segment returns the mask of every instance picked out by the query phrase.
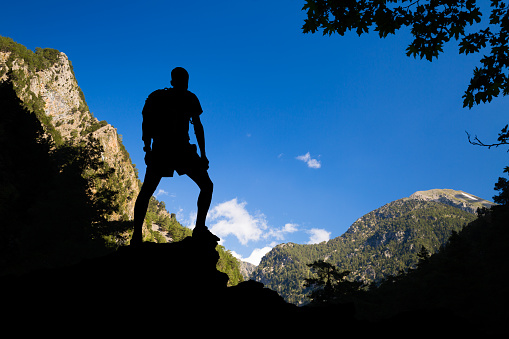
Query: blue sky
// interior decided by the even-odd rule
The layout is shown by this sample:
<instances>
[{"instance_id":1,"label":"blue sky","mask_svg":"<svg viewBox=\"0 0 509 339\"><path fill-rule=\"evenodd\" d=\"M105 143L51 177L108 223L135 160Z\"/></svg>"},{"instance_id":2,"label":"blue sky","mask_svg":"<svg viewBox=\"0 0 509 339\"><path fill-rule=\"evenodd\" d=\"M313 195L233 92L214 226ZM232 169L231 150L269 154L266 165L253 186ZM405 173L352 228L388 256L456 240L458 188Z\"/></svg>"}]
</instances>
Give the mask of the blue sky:
<instances>
[{"instance_id":1,"label":"blue sky","mask_svg":"<svg viewBox=\"0 0 509 339\"><path fill-rule=\"evenodd\" d=\"M45 1L8 2L2 5L0 35L9 37L33 50L37 47L51 47L66 53L73 64L78 82L94 115L116 127L143 179L145 170L141 137L141 112L146 96L155 89L169 87L170 71L177 66L185 67L190 74L189 88L201 100L210 172L215 188L208 224L222 239L224 247L255 264L268 249L281 242L310 243L341 236L358 217L391 201L411 195L414 191L441 188L462 190L489 200L496 193L492 188L508 162L505 148L487 150L467 143L466 130L490 143L507 122L507 98L497 98L491 103L468 109L462 107L462 96L481 55L460 56L454 42L447 46L444 54L432 62L407 57L404 50L411 40L407 31L381 40L375 33L358 37L355 33L329 36L303 34L301 28L304 21L303 1L102 1L85 2ZM186 225L192 225L198 190L187 176L162 180L157 197Z\"/></svg>"}]
</instances>

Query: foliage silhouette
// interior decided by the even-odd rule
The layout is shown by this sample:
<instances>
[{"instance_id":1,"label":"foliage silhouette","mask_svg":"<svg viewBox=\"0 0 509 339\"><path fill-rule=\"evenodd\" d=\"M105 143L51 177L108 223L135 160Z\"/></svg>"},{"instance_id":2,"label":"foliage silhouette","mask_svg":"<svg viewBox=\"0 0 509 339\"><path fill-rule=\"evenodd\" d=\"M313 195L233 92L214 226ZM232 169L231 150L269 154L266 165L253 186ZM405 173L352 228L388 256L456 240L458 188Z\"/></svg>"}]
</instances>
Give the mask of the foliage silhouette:
<instances>
[{"instance_id":1,"label":"foliage silhouette","mask_svg":"<svg viewBox=\"0 0 509 339\"><path fill-rule=\"evenodd\" d=\"M347 31L354 30L359 36L368 32L373 25L381 39L405 27L410 27L413 40L407 49L406 55L428 59L426 60L431 61L443 52L443 46L451 40L459 40L459 54L480 53L489 47L489 52L480 59L481 67L475 67L469 84L463 96L463 107L472 107L481 103L491 102L494 97L509 95L509 3L497 0L491 0L488 8L481 8L475 0L455 0L451 1L439 0L381 0L359 0L343 1L307 0L302 9L307 11L307 17L302 28L304 33L314 33L323 28L323 35L337 33L343 36ZM476 137L472 140L467 131L469 143L490 148L508 144L509 136L507 124L502 130L496 143L486 144ZM489 12L489 22L485 26L471 33L472 29L481 22L482 12Z\"/></svg>"},{"instance_id":2,"label":"foliage silhouette","mask_svg":"<svg viewBox=\"0 0 509 339\"><path fill-rule=\"evenodd\" d=\"M503 206L509 206L509 182L506 178L502 177L499 177L498 181L495 185L495 190L500 192L492 198L495 200L493 201ZM506 166L503 172L509 174L509 166ZM504 208L506 207L501 207Z\"/></svg>"},{"instance_id":3,"label":"foliage silhouette","mask_svg":"<svg viewBox=\"0 0 509 339\"><path fill-rule=\"evenodd\" d=\"M308 298L311 298L312 304L329 303L340 303L349 301L353 295L361 290L364 285L362 282L354 281L350 281L346 279L350 272L351 271L341 271L335 266L322 260L318 260L311 264L306 265L318 276L315 278L306 278L304 285L307 287L314 287L314 290L308 294Z\"/></svg>"},{"instance_id":4,"label":"foliage silhouette","mask_svg":"<svg viewBox=\"0 0 509 339\"><path fill-rule=\"evenodd\" d=\"M464 95L463 105L470 107L481 102L489 102L496 96L509 94L508 60L509 56L508 42L509 32L509 3L493 0L490 4L489 24L475 32L469 32L472 27L481 22L482 12L476 1L464 0L447 1L437 0L420 0L416 1L404 0L390 1L386 0L348 1L306 0L303 10L307 10L307 17L303 26L303 33L313 33L323 28L323 35L337 33L343 36L347 31L355 30L358 35L367 34L372 25L382 39L404 27L410 27L413 40L407 49L407 55L426 59L431 61L443 52L443 46L451 40L459 40L459 54L478 53L491 46L490 54L481 59L482 66L475 68L469 85Z\"/></svg>"},{"instance_id":5,"label":"foliage silhouette","mask_svg":"<svg viewBox=\"0 0 509 339\"><path fill-rule=\"evenodd\" d=\"M411 323L410 319L419 314L424 320L435 321L443 316L452 321L444 327L454 332L454 327L463 333L496 334L504 333L509 314L506 305L509 295L504 277L509 267L506 257L507 248L509 211L508 205L499 205L482 211L477 219L458 232L453 232L447 243L436 253L429 257L426 249L422 248L420 254L421 259L416 268L385 279L379 283L372 284L367 291L355 295L353 302L360 318L383 322L389 319Z\"/></svg>"}]
</instances>

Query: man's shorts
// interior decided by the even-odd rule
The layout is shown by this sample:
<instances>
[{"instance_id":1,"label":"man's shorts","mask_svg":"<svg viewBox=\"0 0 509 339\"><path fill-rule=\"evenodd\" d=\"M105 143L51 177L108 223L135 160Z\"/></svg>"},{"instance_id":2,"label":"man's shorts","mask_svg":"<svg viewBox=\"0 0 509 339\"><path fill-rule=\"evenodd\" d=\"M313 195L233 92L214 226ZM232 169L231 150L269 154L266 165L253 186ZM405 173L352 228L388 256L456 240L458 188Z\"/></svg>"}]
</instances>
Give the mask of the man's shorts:
<instances>
[{"instance_id":1,"label":"man's shorts","mask_svg":"<svg viewBox=\"0 0 509 339\"><path fill-rule=\"evenodd\" d=\"M193 144L185 144L180 147L171 149L154 148L151 152L150 158L147 164L147 171L151 169L154 173L163 177L173 177L174 171L176 171L180 176L188 173L192 171L196 171L201 169L206 170L205 164L199 156L197 152L197 146Z\"/></svg>"}]
</instances>

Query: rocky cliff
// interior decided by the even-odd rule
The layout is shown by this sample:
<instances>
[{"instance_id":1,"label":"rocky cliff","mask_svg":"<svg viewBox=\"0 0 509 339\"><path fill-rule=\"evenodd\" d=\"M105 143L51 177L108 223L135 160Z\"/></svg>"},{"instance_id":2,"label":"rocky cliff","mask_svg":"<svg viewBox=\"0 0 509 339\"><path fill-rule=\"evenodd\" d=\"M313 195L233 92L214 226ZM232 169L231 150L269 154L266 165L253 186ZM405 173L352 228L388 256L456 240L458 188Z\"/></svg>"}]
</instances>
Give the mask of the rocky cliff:
<instances>
[{"instance_id":1,"label":"rocky cliff","mask_svg":"<svg viewBox=\"0 0 509 339\"><path fill-rule=\"evenodd\" d=\"M98 121L89 110L82 91L78 85L71 63L64 53L47 49L51 52L51 56L45 58L44 52L39 53L39 58L46 62L41 64L37 62L37 53L33 54L19 46L14 44L0 49L0 82L11 80L17 94L28 108L44 115L41 120L57 145L66 142L78 144L91 136L98 139L103 149L102 158L111 168L115 169L114 176L115 189L120 193L119 200L120 208L118 212L110 216L111 220L129 220L133 218L134 201L140 186L136 171L128 154L122 144L116 129L104 121Z\"/></svg>"}]
</instances>

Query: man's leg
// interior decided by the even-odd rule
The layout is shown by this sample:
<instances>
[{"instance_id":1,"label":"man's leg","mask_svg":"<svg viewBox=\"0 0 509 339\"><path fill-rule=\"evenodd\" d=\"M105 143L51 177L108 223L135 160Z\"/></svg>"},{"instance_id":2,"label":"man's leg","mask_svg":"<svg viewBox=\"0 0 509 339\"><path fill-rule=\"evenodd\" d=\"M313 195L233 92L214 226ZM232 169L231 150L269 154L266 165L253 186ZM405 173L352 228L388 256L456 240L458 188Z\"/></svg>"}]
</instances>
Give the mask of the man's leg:
<instances>
[{"instance_id":1,"label":"man's leg","mask_svg":"<svg viewBox=\"0 0 509 339\"><path fill-rule=\"evenodd\" d=\"M155 174L147 168L144 181L141 189L136 200L134 210L134 230L133 235L131 241L131 245L137 245L142 243L142 229L148 206L151 197L155 191L161 179L161 176Z\"/></svg>"},{"instance_id":2,"label":"man's leg","mask_svg":"<svg viewBox=\"0 0 509 339\"><path fill-rule=\"evenodd\" d=\"M187 175L197 184L200 189L200 192L198 197L197 206L198 209L196 223L196 227L205 227L205 222L207 214L211 204L213 189L213 184L206 170L200 170L194 171L188 171Z\"/></svg>"}]
</instances>

